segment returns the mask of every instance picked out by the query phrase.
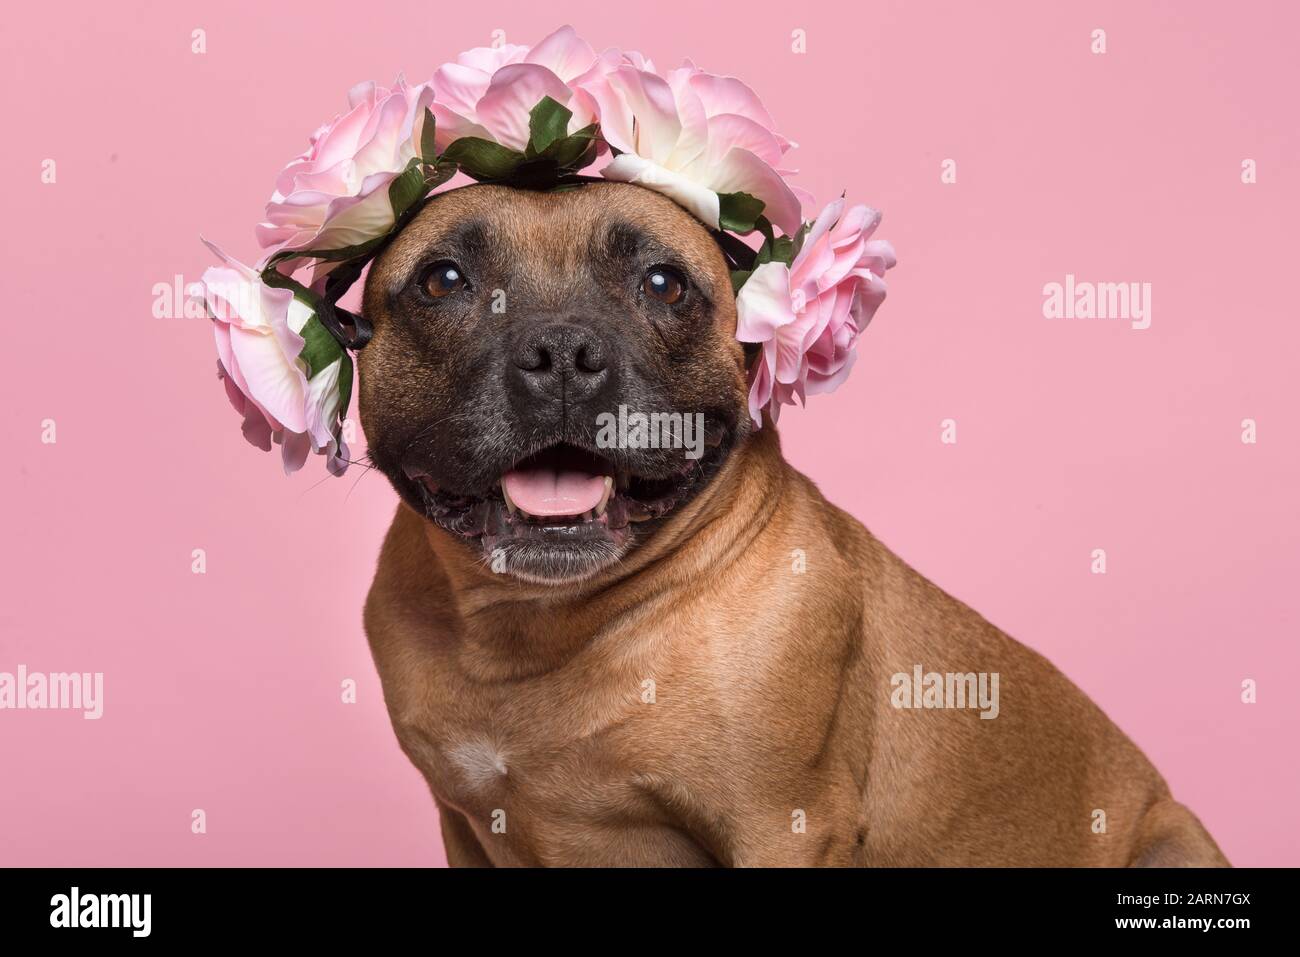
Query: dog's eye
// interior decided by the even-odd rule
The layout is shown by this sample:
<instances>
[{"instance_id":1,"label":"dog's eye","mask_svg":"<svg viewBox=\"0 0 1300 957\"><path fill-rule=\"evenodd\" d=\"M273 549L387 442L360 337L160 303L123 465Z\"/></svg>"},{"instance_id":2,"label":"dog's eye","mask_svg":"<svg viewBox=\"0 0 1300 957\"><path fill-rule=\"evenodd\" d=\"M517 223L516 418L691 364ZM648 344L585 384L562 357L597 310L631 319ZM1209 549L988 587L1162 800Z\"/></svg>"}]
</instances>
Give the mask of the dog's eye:
<instances>
[{"instance_id":1,"label":"dog's eye","mask_svg":"<svg viewBox=\"0 0 1300 957\"><path fill-rule=\"evenodd\" d=\"M434 298L441 298L463 289L467 285L462 271L456 264L451 262L436 263L428 272L424 280L425 291Z\"/></svg>"},{"instance_id":2,"label":"dog's eye","mask_svg":"<svg viewBox=\"0 0 1300 957\"><path fill-rule=\"evenodd\" d=\"M670 305L679 302L685 294L686 288L686 282L679 273L669 267L654 267L645 276L642 286L644 292L650 297Z\"/></svg>"}]
</instances>

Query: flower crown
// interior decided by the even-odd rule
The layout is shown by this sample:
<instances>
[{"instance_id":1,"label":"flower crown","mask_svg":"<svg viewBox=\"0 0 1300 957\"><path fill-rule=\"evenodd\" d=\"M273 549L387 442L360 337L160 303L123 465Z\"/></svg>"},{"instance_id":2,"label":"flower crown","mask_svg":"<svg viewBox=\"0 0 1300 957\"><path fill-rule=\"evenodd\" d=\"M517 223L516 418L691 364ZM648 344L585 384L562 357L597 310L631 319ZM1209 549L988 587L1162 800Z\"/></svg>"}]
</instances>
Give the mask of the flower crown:
<instances>
[{"instance_id":1,"label":"flower crown","mask_svg":"<svg viewBox=\"0 0 1300 957\"><path fill-rule=\"evenodd\" d=\"M794 171L781 168L792 142L783 137L752 90L736 78L712 75L689 63L662 74L641 54L611 50L598 54L567 25L532 47L513 45L473 49L437 69L429 82L411 87L400 77L391 89L365 82L349 91L348 109L311 135L309 148L281 171L256 236L266 253L253 268L208 245L224 263L203 274L204 300L214 323L220 376L249 441L265 450L280 444L286 473L300 468L310 453L325 454L330 472L341 475L349 459L342 429L354 385L352 356L371 336L366 319L337 305L368 264L438 189L459 172L473 180L546 190L595 179L635 183L670 197L712 230L732 268L738 318L736 335L749 357L749 412L760 428L764 408L776 420L781 406L838 387L856 359L855 342L886 295L884 273L896 263L890 243L871 238L881 217L875 210L836 199L808 223L801 212L812 197L787 182Z\"/></svg>"}]
</instances>

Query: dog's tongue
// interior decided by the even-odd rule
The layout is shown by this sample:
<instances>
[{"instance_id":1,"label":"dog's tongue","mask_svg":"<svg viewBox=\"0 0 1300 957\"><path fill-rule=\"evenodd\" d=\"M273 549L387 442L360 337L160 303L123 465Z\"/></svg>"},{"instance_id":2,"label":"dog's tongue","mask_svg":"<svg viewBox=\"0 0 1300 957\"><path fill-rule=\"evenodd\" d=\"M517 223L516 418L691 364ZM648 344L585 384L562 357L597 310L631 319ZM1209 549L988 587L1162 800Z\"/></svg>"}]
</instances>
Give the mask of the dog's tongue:
<instances>
[{"instance_id":1,"label":"dog's tongue","mask_svg":"<svg viewBox=\"0 0 1300 957\"><path fill-rule=\"evenodd\" d=\"M562 516L579 515L598 507L605 492L605 476L588 472L545 468L530 468L506 472L501 479L503 488L516 507L534 516Z\"/></svg>"}]
</instances>

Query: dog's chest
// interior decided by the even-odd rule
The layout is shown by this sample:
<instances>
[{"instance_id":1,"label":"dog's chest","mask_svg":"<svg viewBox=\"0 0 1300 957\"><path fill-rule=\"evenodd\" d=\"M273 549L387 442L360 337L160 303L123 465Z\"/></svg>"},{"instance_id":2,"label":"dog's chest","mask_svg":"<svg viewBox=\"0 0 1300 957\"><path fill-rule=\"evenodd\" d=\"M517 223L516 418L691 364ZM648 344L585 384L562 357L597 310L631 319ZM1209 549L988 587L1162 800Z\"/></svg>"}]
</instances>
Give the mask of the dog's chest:
<instances>
[{"instance_id":1,"label":"dog's chest","mask_svg":"<svg viewBox=\"0 0 1300 957\"><path fill-rule=\"evenodd\" d=\"M726 606L658 603L616 629L607 626L552 667L528 668L528 635L509 622L494 621L491 629L428 632L402 623L373 643L395 729L408 756L423 773L440 805L460 813L487 857L496 864L553 865L695 865L747 863L779 849L783 860L817 859L833 830L837 846L853 847L858 776L839 775L835 760L810 769L807 758L823 750L832 712L808 719L811 702L823 701L833 708L840 668L821 668L792 694L788 676L793 665L779 650L798 644L757 619L729 615ZM491 663L505 661L516 672L492 674ZM844 777L843 789L827 782Z\"/></svg>"},{"instance_id":2,"label":"dog's chest","mask_svg":"<svg viewBox=\"0 0 1300 957\"><path fill-rule=\"evenodd\" d=\"M463 814L488 857L500 864L698 865L715 863L707 851L691 838L680 812L689 812L694 774L683 754L699 754L711 731L679 689L665 693L653 672L639 667L576 670L500 685L469 682L451 661L429 662L420 708L407 709L395 726L404 749L424 774L439 802Z\"/></svg>"}]
</instances>

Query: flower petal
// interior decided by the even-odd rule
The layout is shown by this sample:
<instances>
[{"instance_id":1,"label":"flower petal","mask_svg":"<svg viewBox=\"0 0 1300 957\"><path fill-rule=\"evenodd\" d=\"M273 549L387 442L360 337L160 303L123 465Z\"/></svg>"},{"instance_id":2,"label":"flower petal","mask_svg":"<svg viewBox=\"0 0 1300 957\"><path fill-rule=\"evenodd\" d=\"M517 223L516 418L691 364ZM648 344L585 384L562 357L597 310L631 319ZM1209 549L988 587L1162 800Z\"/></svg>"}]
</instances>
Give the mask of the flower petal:
<instances>
[{"instance_id":1,"label":"flower petal","mask_svg":"<svg viewBox=\"0 0 1300 957\"><path fill-rule=\"evenodd\" d=\"M522 63L505 66L494 75L487 91L479 101L476 108L477 121L488 129L495 141L509 148L522 151L528 144L530 112L546 95L564 105L570 98L569 88L562 80L547 68L533 64Z\"/></svg>"},{"instance_id":2,"label":"flower petal","mask_svg":"<svg viewBox=\"0 0 1300 957\"><path fill-rule=\"evenodd\" d=\"M720 205L717 193L690 178L676 173L639 156L629 153L622 153L601 169L602 176L609 180L639 184L668 196L711 228L717 228L719 224Z\"/></svg>"},{"instance_id":3,"label":"flower petal","mask_svg":"<svg viewBox=\"0 0 1300 957\"><path fill-rule=\"evenodd\" d=\"M527 62L544 67L561 79L567 82L589 69L597 57L593 48L578 36L571 26L565 25L536 44L526 56Z\"/></svg>"},{"instance_id":4,"label":"flower petal","mask_svg":"<svg viewBox=\"0 0 1300 957\"><path fill-rule=\"evenodd\" d=\"M779 262L771 262L758 266L745 281L736 297L737 324L736 337L740 342L767 343L775 340L778 330L795 322L796 317L791 304L788 266Z\"/></svg>"},{"instance_id":5,"label":"flower petal","mask_svg":"<svg viewBox=\"0 0 1300 957\"><path fill-rule=\"evenodd\" d=\"M733 148L718 162L712 184L719 193L746 192L763 201L765 206L762 214L788 236L794 235L802 224L800 203L778 172L756 155L745 149Z\"/></svg>"}]
</instances>

